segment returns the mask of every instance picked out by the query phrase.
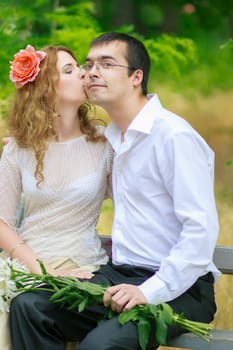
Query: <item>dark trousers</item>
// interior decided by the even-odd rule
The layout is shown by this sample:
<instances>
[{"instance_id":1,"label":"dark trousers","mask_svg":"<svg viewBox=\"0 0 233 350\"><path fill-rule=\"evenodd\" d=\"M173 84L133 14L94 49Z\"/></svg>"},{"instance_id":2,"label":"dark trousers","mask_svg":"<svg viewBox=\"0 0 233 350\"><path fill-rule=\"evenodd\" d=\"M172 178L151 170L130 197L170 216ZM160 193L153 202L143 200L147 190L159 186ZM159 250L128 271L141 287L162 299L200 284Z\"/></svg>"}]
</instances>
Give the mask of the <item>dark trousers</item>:
<instances>
[{"instance_id":1,"label":"dark trousers","mask_svg":"<svg viewBox=\"0 0 233 350\"><path fill-rule=\"evenodd\" d=\"M13 350L64 350L66 341L79 341L78 350L139 350L137 327L133 322L129 322L123 326L119 324L117 315L111 319L97 322L106 315L106 310L103 305L97 305L87 308L84 312L70 311L60 307L60 305L49 301L50 293L45 291L38 292L27 292L19 295L11 302L10 322ZM212 274L208 273L207 275L200 277L192 287L185 293L169 303L175 312L179 313L183 312L187 319L208 323L212 321L216 310ZM153 272L145 269L128 266L113 266L109 264L102 267L94 276L91 281L97 283L105 283L109 285L113 285L121 283L127 283L138 285L148 278L153 275ZM168 332L168 339L173 338L184 331L176 326L171 326ZM147 349L154 349L159 346L154 337L154 328Z\"/></svg>"}]
</instances>

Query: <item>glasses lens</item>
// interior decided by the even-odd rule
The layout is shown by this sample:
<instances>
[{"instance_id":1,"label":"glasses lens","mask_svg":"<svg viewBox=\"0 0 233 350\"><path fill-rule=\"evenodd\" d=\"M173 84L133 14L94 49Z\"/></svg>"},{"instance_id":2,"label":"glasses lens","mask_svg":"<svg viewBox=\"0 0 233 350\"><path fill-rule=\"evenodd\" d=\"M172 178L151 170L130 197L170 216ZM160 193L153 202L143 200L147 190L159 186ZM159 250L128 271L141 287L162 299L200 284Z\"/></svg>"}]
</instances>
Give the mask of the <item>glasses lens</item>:
<instances>
[{"instance_id":1,"label":"glasses lens","mask_svg":"<svg viewBox=\"0 0 233 350\"><path fill-rule=\"evenodd\" d=\"M89 71L92 69L93 65L92 63L87 62L83 64L82 67L84 70Z\"/></svg>"}]
</instances>

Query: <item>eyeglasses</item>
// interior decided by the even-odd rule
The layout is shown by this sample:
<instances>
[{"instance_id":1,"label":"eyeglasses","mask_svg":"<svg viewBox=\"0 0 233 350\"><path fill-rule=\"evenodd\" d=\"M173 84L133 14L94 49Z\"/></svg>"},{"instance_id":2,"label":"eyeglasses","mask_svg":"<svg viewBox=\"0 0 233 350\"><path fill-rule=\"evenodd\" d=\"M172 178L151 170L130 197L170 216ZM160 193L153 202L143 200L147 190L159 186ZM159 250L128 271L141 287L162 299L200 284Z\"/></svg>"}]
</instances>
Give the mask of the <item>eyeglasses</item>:
<instances>
[{"instance_id":1,"label":"eyeglasses","mask_svg":"<svg viewBox=\"0 0 233 350\"><path fill-rule=\"evenodd\" d=\"M95 66L96 66L97 70L103 69L104 70L110 70L115 68L116 67L120 67L135 71L135 68L113 63L104 61L97 61L95 62L87 62L82 65L82 68L88 72Z\"/></svg>"}]
</instances>

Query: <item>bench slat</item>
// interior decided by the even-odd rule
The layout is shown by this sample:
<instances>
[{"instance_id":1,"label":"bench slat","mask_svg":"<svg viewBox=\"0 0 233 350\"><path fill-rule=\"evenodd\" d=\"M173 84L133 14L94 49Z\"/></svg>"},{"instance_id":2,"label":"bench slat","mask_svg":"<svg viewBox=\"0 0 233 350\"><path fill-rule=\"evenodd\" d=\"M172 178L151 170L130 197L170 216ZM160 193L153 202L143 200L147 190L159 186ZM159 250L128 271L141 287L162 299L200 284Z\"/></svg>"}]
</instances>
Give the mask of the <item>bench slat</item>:
<instances>
[{"instance_id":1,"label":"bench slat","mask_svg":"<svg viewBox=\"0 0 233 350\"><path fill-rule=\"evenodd\" d=\"M207 342L203 340L191 333L186 333L179 336L173 339L172 341L168 342L168 346L175 347L185 348L189 348L197 350L232 350L233 348L233 331L227 330L213 330L211 333L211 341Z\"/></svg>"},{"instance_id":2,"label":"bench slat","mask_svg":"<svg viewBox=\"0 0 233 350\"><path fill-rule=\"evenodd\" d=\"M221 246L216 246L214 253L214 257L213 258L214 262L219 270L223 273L226 274L233 274L233 247Z\"/></svg>"}]
</instances>

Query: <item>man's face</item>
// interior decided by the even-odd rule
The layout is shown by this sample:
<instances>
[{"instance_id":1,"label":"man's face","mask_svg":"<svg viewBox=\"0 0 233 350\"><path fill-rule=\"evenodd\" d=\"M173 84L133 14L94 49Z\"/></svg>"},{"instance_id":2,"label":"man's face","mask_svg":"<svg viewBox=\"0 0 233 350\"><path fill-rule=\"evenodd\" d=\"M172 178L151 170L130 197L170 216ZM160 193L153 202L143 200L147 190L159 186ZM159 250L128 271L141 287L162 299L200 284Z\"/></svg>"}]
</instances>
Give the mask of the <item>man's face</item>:
<instances>
[{"instance_id":1,"label":"man's face","mask_svg":"<svg viewBox=\"0 0 233 350\"><path fill-rule=\"evenodd\" d=\"M108 109L116 103L120 104L125 99L129 98L133 88L132 84L134 73L130 76L128 76L128 63L126 59L126 44L118 41L113 41L113 42L95 46L90 49L86 60L85 69L86 69L85 84L86 91L91 101L96 104Z\"/></svg>"}]
</instances>

